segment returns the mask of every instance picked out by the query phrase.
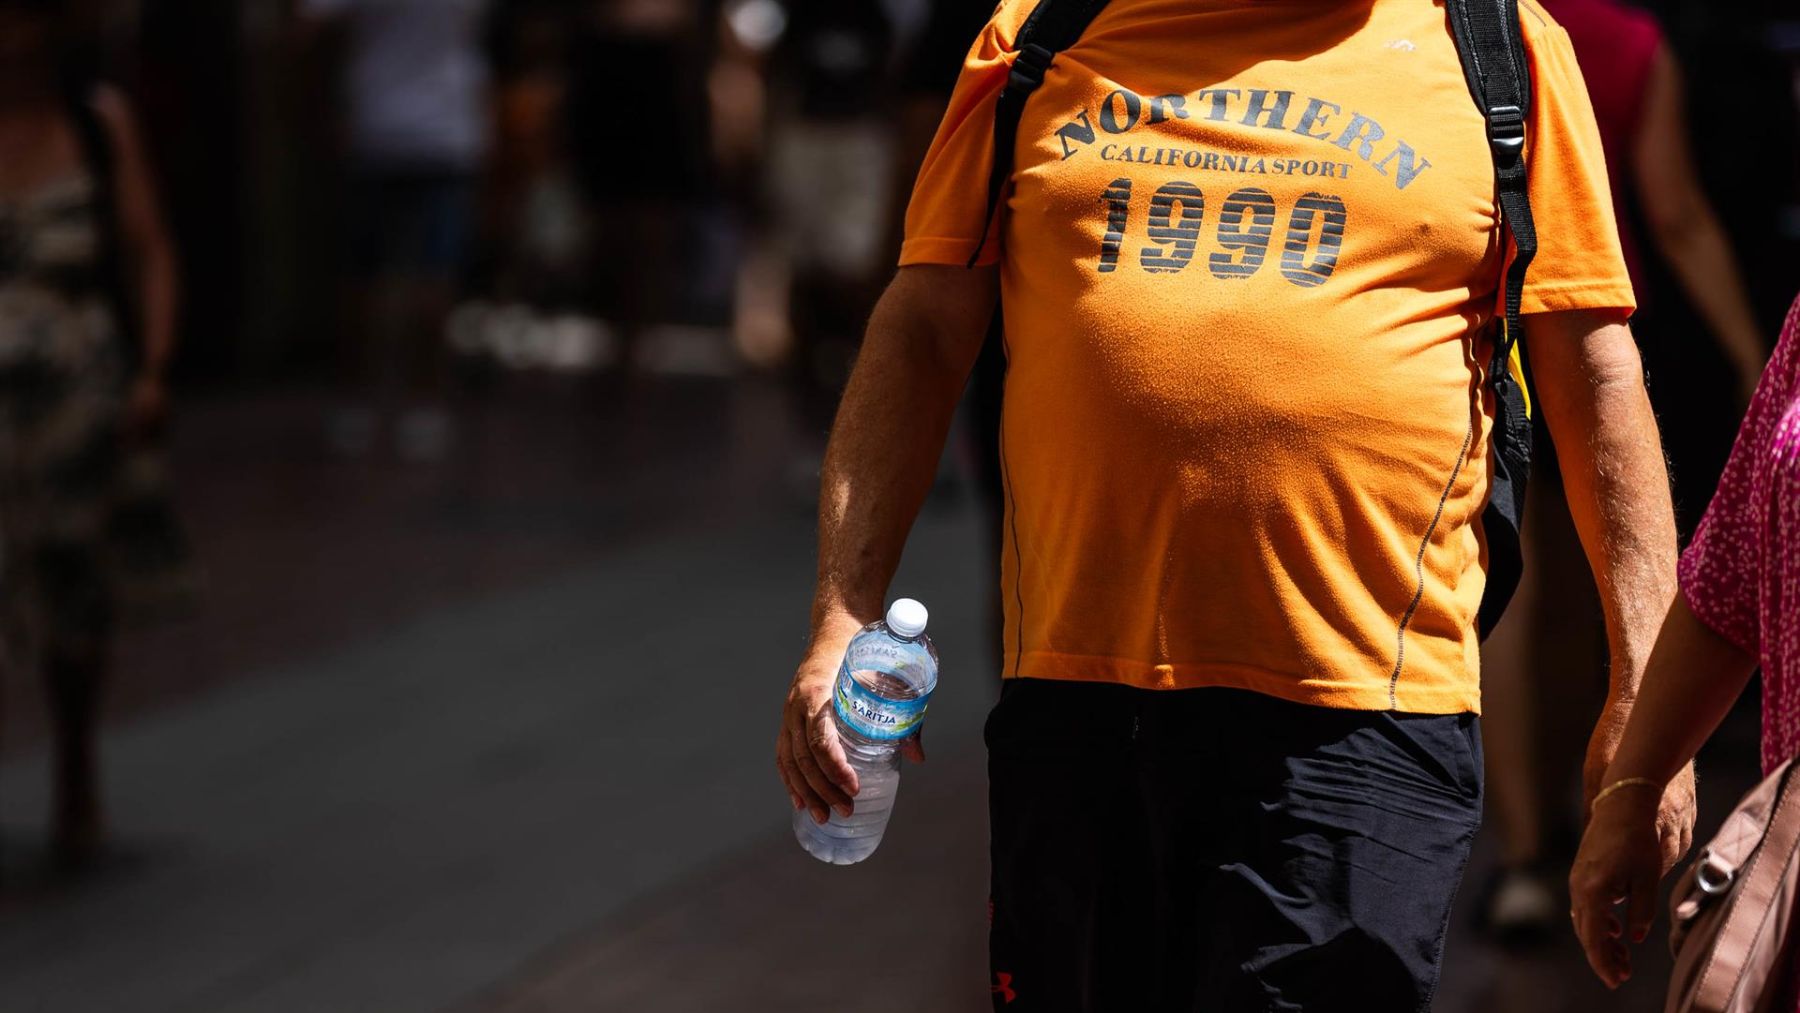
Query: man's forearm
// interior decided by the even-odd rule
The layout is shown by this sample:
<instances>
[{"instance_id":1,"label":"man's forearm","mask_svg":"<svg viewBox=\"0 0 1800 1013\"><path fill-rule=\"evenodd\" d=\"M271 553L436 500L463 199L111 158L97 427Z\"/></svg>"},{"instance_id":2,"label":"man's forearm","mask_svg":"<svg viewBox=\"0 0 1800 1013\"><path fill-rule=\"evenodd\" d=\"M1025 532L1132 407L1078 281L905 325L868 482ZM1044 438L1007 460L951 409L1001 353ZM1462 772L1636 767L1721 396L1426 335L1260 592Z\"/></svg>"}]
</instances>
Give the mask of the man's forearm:
<instances>
[{"instance_id":1,"label":"man's forearm","mask_svg":"<svg viewBox=\"0 0 1800 1013\"><path fill-rule=\"evenodd\" d=\"M1667 473L1656 422L1644 387L1641 362L1628 329L1622 322L1583 327L1572 320L1585 314L1552 314L1545 327L1534 327L1532 343L1540 401L1556 443L1570 509L1592 568L1605 614L1612 657L1612 697L1619 702L1631 700L1675 590L1676 542Z\"/></svg>"},{"instance_id":2,"label":"man's forearm","mask_svg":"<svg viewBox=\"0 0 1800 1013\"><path fill-rule=\"evenodd\" d=\"M897 567L908 532L934 480L940 454L964 383L979 347L991 301L991 268L980 276L981 291L952 293L949 313L920 313L921 300L931 297L929 278L904 272L878 303L834 424L823 467L819 519L819 572L812 619L815 641L850 632L881 615L885 591Z\"/></svg>"}]
</instances>

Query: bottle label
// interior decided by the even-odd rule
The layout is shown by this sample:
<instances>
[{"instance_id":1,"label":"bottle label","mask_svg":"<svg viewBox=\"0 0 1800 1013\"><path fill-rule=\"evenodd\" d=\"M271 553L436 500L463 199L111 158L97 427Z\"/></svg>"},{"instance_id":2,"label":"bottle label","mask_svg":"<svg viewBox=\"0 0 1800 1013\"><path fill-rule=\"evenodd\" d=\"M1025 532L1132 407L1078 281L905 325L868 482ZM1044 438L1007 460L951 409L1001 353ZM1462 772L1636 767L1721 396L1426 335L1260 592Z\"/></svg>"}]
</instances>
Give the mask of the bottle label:
<instances>
[{"instance_id":1,"label":"bottle label","mask_svg":"<svg viewBox=\"0 0 1800 1013\"><path fill-rule=\"evenodd\" d=\"M896 741L907 737L917 730L924 717L929 699L928 695L912 699L898 700L883 696L864 686L851 675L849 668L846 664L840 672L834 699L836 714L844 725L865 738L874 741Z\"/></svg>"}]
</instances>

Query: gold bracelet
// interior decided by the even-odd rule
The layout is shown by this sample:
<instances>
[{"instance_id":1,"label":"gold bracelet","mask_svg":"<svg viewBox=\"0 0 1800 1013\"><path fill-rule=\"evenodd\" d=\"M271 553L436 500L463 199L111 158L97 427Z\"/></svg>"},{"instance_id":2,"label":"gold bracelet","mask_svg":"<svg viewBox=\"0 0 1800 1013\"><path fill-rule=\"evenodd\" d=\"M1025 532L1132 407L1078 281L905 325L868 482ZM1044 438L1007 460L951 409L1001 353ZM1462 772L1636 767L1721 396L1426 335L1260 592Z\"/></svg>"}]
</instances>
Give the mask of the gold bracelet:
<instances>
[{"instance_id":1,"label":"gold bracelet","mask_svg":"<svg viewBox=\"0 0 1800 1013\"><path fill-rule=\"evenodd\" d=\"M1652 778L1642 777L1631 777L1617 781L1604 788L1598 793L1590 804L1590 813L1602 801L1613 794L1625 788L1642 786L1654 788L1661 792L1665 786Z\"/></svg>"}]
</instances>

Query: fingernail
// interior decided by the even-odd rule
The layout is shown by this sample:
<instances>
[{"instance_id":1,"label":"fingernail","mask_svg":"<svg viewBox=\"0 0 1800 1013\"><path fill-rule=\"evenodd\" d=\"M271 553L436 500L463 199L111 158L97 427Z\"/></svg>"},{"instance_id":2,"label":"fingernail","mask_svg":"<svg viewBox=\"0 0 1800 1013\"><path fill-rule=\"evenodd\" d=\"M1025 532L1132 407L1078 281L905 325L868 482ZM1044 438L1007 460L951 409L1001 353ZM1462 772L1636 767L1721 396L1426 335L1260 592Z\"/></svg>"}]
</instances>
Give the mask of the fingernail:
<instances>
[{"instance_id":1,"label":"fingernail","mask_svg":"<svg viewBox=\"0 0 1800 1013\"><path fill-rule=\"evenodd\" d=\"M847 818L852 815L852 808L848 805L841 805L836 807L836 810L841 817Z\"/></svg>"},{"instance_id":2,"label":"fingernail","mask_svg":"<svg viewBox=\"0 0 1800 1013\"><path fill-rule=\"evenodd\" d=\"M792 806L795 811L799 811L803 806L803 801L797 796L790 796L790 799Z\"/></svg>"},{"instance_id":3,"label":"fingernail","mask_svg":"<svg viewBox=\"0 0 1800 1013\"><path fill-rule=\"evenodd\" d=\"M815 809L811 811L812 818L819 825L825 825L828 821L828 816L824 809Z\"/></svg>"}]
</instances>

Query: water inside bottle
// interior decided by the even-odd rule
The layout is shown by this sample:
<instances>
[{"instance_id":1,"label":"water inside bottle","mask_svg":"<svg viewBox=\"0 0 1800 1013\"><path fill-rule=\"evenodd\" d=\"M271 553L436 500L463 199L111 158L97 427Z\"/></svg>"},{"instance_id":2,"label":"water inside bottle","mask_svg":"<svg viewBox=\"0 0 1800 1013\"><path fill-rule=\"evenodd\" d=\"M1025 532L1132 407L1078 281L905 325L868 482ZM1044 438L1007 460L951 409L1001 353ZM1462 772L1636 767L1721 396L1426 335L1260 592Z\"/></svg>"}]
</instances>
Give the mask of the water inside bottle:
<instances>
[{"instance_id":1,"label":"water inside bottle","mask_svg":"<svg viewBox=\"0 0 1800 1013\"><path fill-rule=\"evenodd\" d=\"M881 696L894 700L908 700L917 699L921 694L920 689L902 675L894 672L872 669L859 669L851 671L851 676L859 685Z\"/></svg>"},{"instance_id":2,"label":"water inside bottle","mask_svg":"<svg viewBox=\"0 0 1800 1013\"><path fill-rule=\"evenodd\" d=\"M840 740L848 760L858 776L859 788L849 818L832 812L826 825L817 825L804 809L794 815L796 835L803 847L816 858L836 865L854 864L870 856L880 844L897 795L900 773L896 742L871 742L840 722ZM900 674L874 669L851 670L850 676L860 687L891 700L918 699L922 692Z\"/></svg>"},{"instance_id":3,"label":"water inside bottle","mask_svg":"<svg viewBox=\"0 0 1800 1013\"><path fill-rule=\"evenodd\" d=\"M936 655L928 639L902 639L876 624L851 641L839 675L857 688L846 696L845 681L839 681L834 719L847 761L857 774L859 786L849 818L832 811L826 824L816 824L805 809L794 814L793 829L802 848L819 860L840 865L859 863L875 851L881 842L896 799L900 775L899 745L904 741L906 726L922 718L923 702L935 687ZM889 734L874 739L868 736L885 728ZM914 701L922 701L917 707L903 706ZM851 723L863 724L861 733Z\"/></svg>"}]
</instances>

